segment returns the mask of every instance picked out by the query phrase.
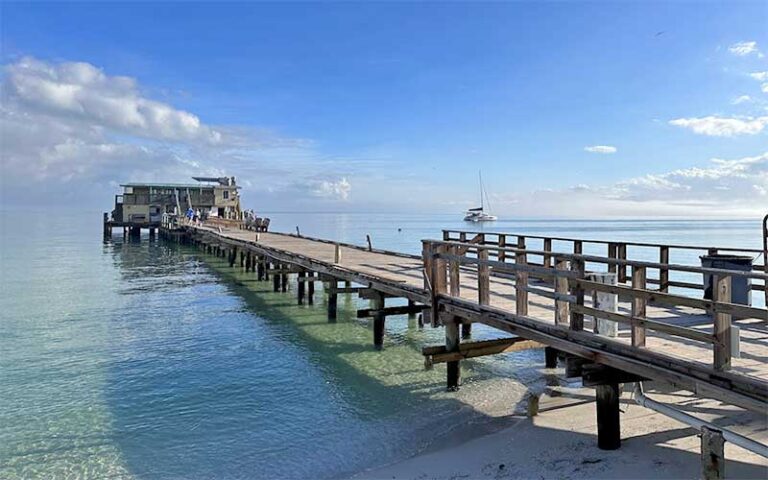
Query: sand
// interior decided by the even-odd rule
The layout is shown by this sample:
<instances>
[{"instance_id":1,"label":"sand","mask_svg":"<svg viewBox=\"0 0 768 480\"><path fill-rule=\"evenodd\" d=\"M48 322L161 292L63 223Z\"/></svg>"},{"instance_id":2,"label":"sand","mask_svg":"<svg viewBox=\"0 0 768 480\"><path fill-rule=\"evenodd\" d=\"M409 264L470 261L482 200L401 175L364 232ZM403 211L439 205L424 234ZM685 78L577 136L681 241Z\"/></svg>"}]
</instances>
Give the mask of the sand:
<instances>
[{"instance_id":1,"label":"sand","mask_svg":"<svg viewBox=\"0 0 768 480\"><path fill-rule=\"evenodd\" d=\"M511 416L499 420L511 425L499 431L464 442L455 438L446 440L442 445L439 438L431 450L394 465L356 474L355 479L530 479L624 478L629 479L652 478L700 478L701 462L698 432L677 421L640 406L632 400L631 384L622 395L622 447L617 451L602 451L597 448L594 390L585 388L549 387L541 398L539 414L535 417ZM768 416L724 405L716 401L697 398L688 392L653 389L647 392L650 397L678 407L686 412L768 444ZM768 478L768 460L739 447L726 443L726 478Z\"/></svg>"}]
</instances>

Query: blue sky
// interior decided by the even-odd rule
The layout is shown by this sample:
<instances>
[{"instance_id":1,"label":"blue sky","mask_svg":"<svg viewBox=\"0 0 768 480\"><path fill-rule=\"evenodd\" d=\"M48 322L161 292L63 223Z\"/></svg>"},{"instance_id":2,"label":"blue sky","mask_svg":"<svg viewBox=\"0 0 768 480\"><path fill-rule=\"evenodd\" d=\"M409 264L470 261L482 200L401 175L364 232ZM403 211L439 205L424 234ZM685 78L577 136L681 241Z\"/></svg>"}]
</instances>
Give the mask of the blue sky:
<instances>
[{"instance_id":1,"label":"blue sky","mask_svg":"<svg viewBox=\"0 0 768 480\"><path fill-rule=\"evenodd\" d=\"M509 216L757 215L768 203L768 79L768 7L765 2L469 3L435 3L41 4L2 4L3 126L7 145L3 147L3 203L12 203L16 178L32 178L54 197L64 192L74 204L109 197L118 182L134 179L183 180L188 174L218 172L237 175L246 185L244 199L257 209L462 211L477 198L476 174L482 168L496 213ZM169 110L180 125L163 125L154 112Z\"/></svg>"}]
</instances>

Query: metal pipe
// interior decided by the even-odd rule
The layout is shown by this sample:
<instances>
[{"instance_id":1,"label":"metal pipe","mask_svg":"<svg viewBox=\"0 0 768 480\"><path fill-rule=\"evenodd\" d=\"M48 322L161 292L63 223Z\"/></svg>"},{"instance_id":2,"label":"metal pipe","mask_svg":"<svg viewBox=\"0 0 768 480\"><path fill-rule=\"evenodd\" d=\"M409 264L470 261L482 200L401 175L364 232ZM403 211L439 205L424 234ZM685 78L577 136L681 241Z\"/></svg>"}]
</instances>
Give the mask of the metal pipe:
<instances>
[{"instance_id":1,"label":"metal pipe","mask_svg":"<svg viewBox=\"0 0 768 480\"><path fill-rule=\"evenodd\" d=\"M721 431L725 440L741 447L763 457L768 458L768 446L755 441L729 430L705 421L686 413L647 397L643 392L642 383L636 381L634 389L634 400L640 405L672 418L688 425L701 432L703 425L715 430Z\"/></svg>"}]
</instances>

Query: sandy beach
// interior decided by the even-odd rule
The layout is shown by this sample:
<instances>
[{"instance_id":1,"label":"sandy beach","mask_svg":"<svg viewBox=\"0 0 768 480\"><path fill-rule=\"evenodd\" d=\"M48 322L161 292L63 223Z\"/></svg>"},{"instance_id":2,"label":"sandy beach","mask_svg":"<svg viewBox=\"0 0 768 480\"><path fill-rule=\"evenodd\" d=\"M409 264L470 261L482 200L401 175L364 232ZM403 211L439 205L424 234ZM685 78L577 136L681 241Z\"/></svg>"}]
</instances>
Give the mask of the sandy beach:
<instances>
[{"instance_id":1,"label":"sandy beach","mask_svg":"<svg viewBox=\"0 0 768 480\"><path fill-rule=\"evenodd\" d=\"M541 398L539 415L533 417L517 416L506 418L513 424L501 430L463 443L454 439L441 446L402 462L356 475L356 479L504 479L525 478L547 479L602 478L700 478L700 438L695 430L679 422L636 404L632 399L631 386L627 385L622 396L622 447L617 451L602 451L597 448L594 390L584 388L549 388ZM724 405L715 401L697 398L687 392L650 390L649 394L655 399L675 406L683 411L750 437L764 443L768 440L768 420L765 416ZM726 443L726 478L768 478L768 460L741 448Z\"/></svg>"}]
</instances>

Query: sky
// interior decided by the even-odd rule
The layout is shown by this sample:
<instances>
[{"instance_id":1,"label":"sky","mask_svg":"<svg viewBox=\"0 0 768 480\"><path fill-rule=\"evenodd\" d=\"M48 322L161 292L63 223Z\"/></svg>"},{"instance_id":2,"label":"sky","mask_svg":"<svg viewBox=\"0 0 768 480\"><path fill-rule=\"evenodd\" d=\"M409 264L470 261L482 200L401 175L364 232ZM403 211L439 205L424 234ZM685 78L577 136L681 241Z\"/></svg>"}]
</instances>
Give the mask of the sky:
<instances>
[{"instance_id":1,"label":"sky","mask_svg":"<svg viewBox=\"0 0 768 480\"><path fill-rule=\"evenodd\" d=\"M242 186L243 206L258 211L312 211L460 213L479 202L478 173L481 169L493 213L505 217L635 218L640 217L759 217L768 211L768 2L615 2L520 2L166 3L0 3L0 155L0 207L63 205L108 211L121 183L130 181L187 182L192 175L235 175Z\"/></svg>"}]
</instances>

